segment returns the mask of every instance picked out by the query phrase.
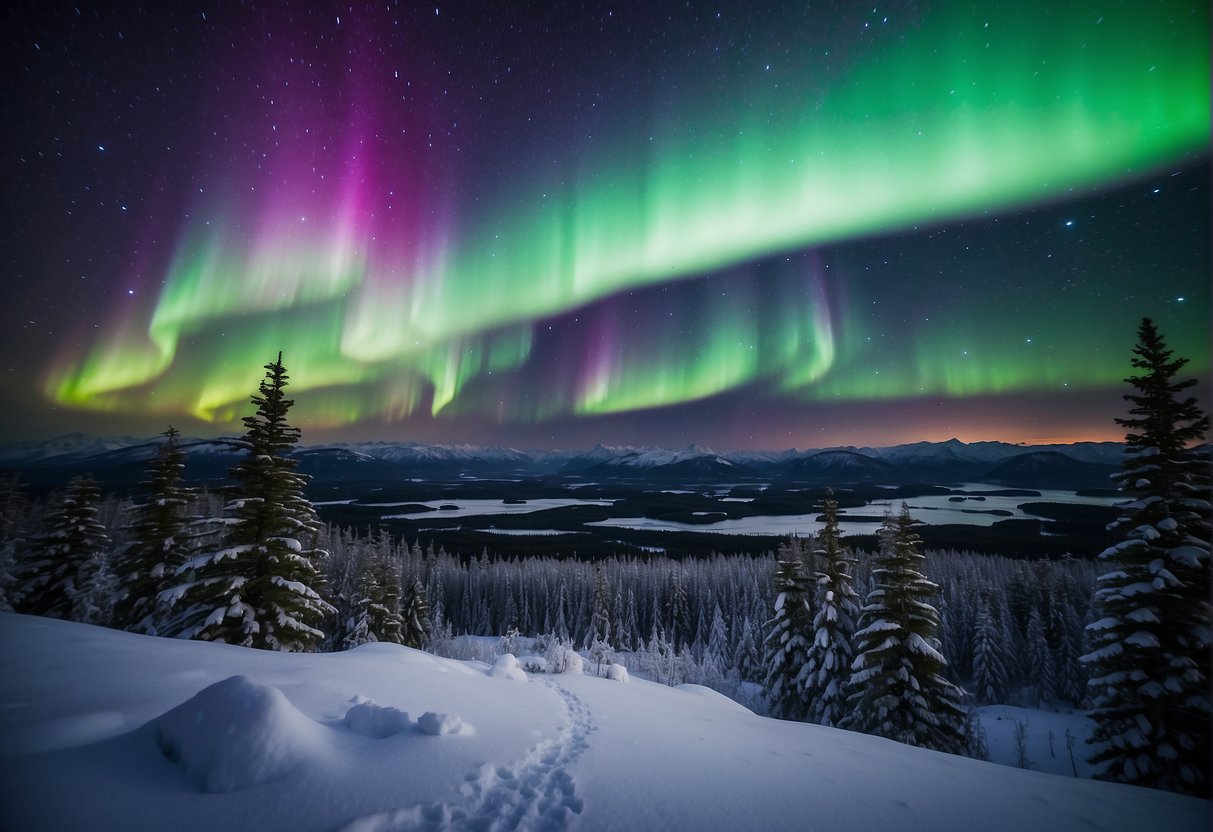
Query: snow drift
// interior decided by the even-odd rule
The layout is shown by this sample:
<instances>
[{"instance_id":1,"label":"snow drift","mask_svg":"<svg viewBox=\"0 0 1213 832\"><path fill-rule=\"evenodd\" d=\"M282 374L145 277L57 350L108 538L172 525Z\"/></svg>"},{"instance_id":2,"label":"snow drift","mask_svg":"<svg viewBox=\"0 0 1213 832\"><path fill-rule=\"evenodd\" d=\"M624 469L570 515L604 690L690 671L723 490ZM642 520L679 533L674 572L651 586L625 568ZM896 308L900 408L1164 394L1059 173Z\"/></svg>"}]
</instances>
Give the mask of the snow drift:
<instances>
[{"instance_id":1,"label":"snow drift","mask_svg":"<svg viewBox=\"0 0 1213 832\"><path fill-rule=\"evenodd\" d=\"M344 829L381 832L406 828L598 830L893 829L920 832L981 829L985 832L1164 829L1175 832L1209 829L1209 802L1156 791L1017 769L918 749L851 732L762 718L704 687L671 688L634 678L627 685L589 674L537 675L524 685L491 677L487 663L450 661L394 645L372 644L339 654L287 654L135 635L67 622L0 613L0 828L7 830L95 830L199 832L287 829L297 832ZM406 713L454 716L465 725L458 733L429 737Z\"/></svg>"},{"instance_id":2,"label":"snow drift","mask_svg":"<svg viewBox=\"0 0 1213 832\"><path fill-rule=\"evenodd\" d=\"M381 739L403 732L410 727L409 714L394 707L382 707L370 700L355 703L346 713L344 723L351 731L370 738Z\"/></svg>"},{"instance_id":3,"label":"snow drift","mask_svg":"<svg viewBox=\"0 0 1213 832\"><path fill-rule=\"evenodd\" d=\"M245 676L237 675L211 685L148 725L166 758L180 765L207 792L231 792L279 779L299 768L324 745L319 733L323 729L293 707L277 688L257 684Z\"/></svg>"}]
</instances>

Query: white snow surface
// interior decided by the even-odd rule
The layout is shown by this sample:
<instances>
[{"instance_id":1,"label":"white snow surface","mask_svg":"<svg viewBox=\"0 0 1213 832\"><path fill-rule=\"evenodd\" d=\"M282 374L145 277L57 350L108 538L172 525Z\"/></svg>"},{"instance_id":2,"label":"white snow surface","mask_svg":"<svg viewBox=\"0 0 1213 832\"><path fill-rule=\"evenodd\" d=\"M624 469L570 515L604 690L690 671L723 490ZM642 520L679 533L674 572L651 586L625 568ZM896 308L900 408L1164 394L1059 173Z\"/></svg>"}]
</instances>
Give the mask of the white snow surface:
<instances>
[{"instance_id":1,"label":"white snow surface","mask_svg":"<svg viewBox=\"0 0 1213 832\"><path fill-rule=\"evenodd\" d=\"M977 707L977 716L986 735L990 758L994 762L1009 766L1018 766L1023 762L1029 770L1055 773L1060 776L1088 778L1092 776L1092 767L1085 758L1091 749L1083 743L1093 732L1094 724L1083 712L1050 711L998 704ZM1025 735L1024 758L1022 762L1016 746L1015 728L1016 722L1023 726ZM1073 749L1067 749L1067 731L1073 739Z\"/></svg>"},{"instance_id":2,"label":"white snow surface","mask_svg":"<svg viewBox=\"0 0 1213 832\"><path fill-rule=\"evenodd\" d=\"M540 829L627 830L846 829L949 830L1201 830L1209 828L1209 802L1151 790L1020 769L917 749L856 733L759 717L711 690L694 686L668 687L636 679L625 686L591 674L537 675L527 685L489 675L486 663L450 661L395 645L371 644L339 654L287 654L131 634L55 620L0 613L0 828L7 830L260 830ZM433 736L413 727L376 739L346 724L351 710L365 707L459 716L466 725L457 733ZM1030 756L1042 763L1046 753L1035 747Z\"/></svg>"}]
</instances>

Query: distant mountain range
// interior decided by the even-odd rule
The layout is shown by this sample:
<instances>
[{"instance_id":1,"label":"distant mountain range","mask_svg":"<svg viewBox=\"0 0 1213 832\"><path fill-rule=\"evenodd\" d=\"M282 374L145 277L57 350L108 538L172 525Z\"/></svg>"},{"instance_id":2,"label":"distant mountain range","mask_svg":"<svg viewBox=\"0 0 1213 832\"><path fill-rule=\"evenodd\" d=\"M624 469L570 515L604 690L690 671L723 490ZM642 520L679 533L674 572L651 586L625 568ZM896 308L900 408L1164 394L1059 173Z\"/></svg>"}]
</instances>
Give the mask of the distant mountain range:
<instances>
[{"instance_id":1,"label":"distant mountain range","mask_svg":"<svg viewBox=\"0 0 1213 832\"><path fill-rule=\"evenodd\" d=\"M771 452L718 451L693 445L682 449L599 445L588 451L521 451L514 448L381 442L363 442L301 447L297 452L301 470L323 480L348 481L454 478L550 477L587 481L613 479L665 482L780 480L826 483L986 482L1015 487L1109 488L1109 476L1119 468L1124 445L1114 442L1087 442L1068 445L1025 446L993 441L966 443L953 439L941 443L921 442L885 447L842 447ZM24 442L0 446L0 469L20 471L36 483L48 483L85 470L108 482L136 481L160 440L73 434L42 442ZM189 457L191 479L222 479L243 445L239 439L188 439L181 442Z\"/></svg>"}]
</instances>

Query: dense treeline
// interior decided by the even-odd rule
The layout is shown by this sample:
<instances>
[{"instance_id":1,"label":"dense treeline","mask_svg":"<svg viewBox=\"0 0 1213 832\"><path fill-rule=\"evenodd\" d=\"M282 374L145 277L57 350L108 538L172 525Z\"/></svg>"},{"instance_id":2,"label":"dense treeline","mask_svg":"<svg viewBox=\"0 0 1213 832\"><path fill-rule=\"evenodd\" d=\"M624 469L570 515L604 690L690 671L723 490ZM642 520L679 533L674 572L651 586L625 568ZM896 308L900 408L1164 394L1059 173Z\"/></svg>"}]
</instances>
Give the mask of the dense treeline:
<instances>
[{"instance_id":1,"label":"dense treeline","mask_svg":"<svg viewBox=\"0 0 1213 832\"><path fill-rule=\"evenodd\" d=\"M328 543L330 554L329 581L339 597L348 593L350 566L373 551L400 563L406 585L420 579L430 600L436 630L455 635L498 636L515 631L525 636L554 635L579 646L588 644L595 601L596 576L600 571L607 584L612 646L618 651L647 650L655 638L683 656L688 668L681 681L689 680L709 650L717 608L724 626L726 666L718 666L726 678L735 671L739 680L758 681L763 663L763 626L772 616L777 561L797 559L811 572L816 569L814 538L785 540L774 552L679 561L661 556L600 559L592 562L552 558L498 559L486 553L471 560L403 544L381 536L357 536L347 531L336 533ZM1083 634L1098 565L1085 560L1029 561L965 552L926 552L926 575L940 586L941 641L950 660L949 677L972 690L978 701L1067 702L1077 704L1082 698L1086 678L1078 659L1083 651ZM857 552L853 577L861 595L870 587L872 553Z\"/></svg>"},{"instance_id":2,"label":"dense treeline","mask_svg":"<svg viewBox=\"0 0 1213 832\"><path fill-rule=\"evenodd\" d=\"M677 682L695 680L741 697L741 682L761 682L766 661L764 624L772 617L777 562L798 559L808 575L820 568L816 538L787 539L771 551L683 560L662 556L605 558L591 561L552 557L500 558L486 552L471 560L375 533L325 528L314 545L326 554L318 563L333 610L324 617L322 650L342 649L374 639L423 644L426 631L441 639L457 636L551 636L587 650L591 642L595 607L605 581L610 647L650 666L631 669ZM968 552L927 550L925 572L940 588L940 639L950 663L947 676L971 692L976 702L1080 703L1084 695L1085 675L1079 662L1098 564L1083 560L1034 561ZM18 482L0 481L0 562L12 565L18 551L40 546L48 534L41 530L75 499L71 488L44 504L24 499ZM89 556L91 574L114 575L123 552L131 550L144 508L130 500L108 497L92 506L99 540ZM220 495L194 490L183 507L184 526L203 541L224 512ZM118 626L120 581L115 579L93 586L86 621ZM20 611L35 611L23 598L31 594L9 567L0 588L0 601ZM873 552L855 551L851 576L861 597L870 589ZM658 653L675 657L657 672L651 667ZM397 634L408 618L407 639Z\"/></svg>"}]
</instances>

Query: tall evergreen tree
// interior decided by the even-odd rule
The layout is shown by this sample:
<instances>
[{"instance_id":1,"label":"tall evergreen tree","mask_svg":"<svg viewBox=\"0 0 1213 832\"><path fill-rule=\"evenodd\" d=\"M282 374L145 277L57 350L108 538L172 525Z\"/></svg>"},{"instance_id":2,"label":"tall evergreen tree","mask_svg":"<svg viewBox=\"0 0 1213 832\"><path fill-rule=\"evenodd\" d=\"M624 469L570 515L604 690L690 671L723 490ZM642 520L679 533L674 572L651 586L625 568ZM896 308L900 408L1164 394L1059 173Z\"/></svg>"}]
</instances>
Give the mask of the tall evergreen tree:
<instances>
[{"instance_id":1,"label":"tall evergreen tree","mask_svg":"<svg viewBox=\"0 0 1213 832\"><path fill-rule=\"evenodd\" d=\"M812 617L808 600L809 592L801 560L797 558L779 561L775 582L777 595L774 606L774 617L766 623L767 664L765 685L772 716L783 719L803 721L807 718L809 710L800 678L807 661L812 635Z\"/></svg>"},{"instance_id":2,"label":"tall evergreen tree","mask_svg":"<svg viewBox=\"0 0 1213 832\"><path fill-rule=\"evenodd\" d=\"M255 415L244 418L247 455L230 473L236 482L229 508L233 515L224 547L193 558L178 571L185 583L168 594L180 597L184 608L182 636L274 650L301 651L313 649L325 637L319 627L334 609L320 596L325 584L316 564L325 554L316 548L320 525L311 505L302 492L307 478L295 472L297 461L290 456L301 434L286 421L293 402L284 395L288 378L279 353L277 362L265 365L266 374L251 402L258 408Z\"/></svg>"},{"instance_id":3,"label":"tall evergreen tree","mask_svg":"<svg viewBox=\"0 0 1213 832\"><path fill-rule=\"evenodd\" d=\"M365 644L378 641L372 626L372 608L377 604L378 586L373 573L364 570L360 573L356 589L348 605L348 613L343 621L338 622L343 633L339 645L341 649L349 649Z\"/></svg>"},{"instance_id":4,"label":"tall evergreen tree","mask_svg":"<svg viewBox=\"0 0 1213 832\"><path fill-rule=\"evenodd\" d=\"M846 688L853 659L853 637L859 612L858 597L853 587L849 570L853 562L848 551L841 546L837 503L832 490L828 490L824 506L825 524L819 535L816 562L822 567L816 576L818 599L813 625L814 634L800 678L809 707L808 720L827 726L837 726L845 713Z\"/></svg>"},{"instance_id":5,"label":"tall evergreen tree","mask_svg":"<svg viewBox=\"0 0 1213 832\"><path fill-rule=\"evenodd\" d=\"M625 608L621 627L617 632L617 639L620 649L629 650L638 642L644 644L639 634L638 612L635 594L630 586L627 592Z\"/></svg>"},{"instance_id":6,"label":"tall evergreen tree","mask_svg":"<svg viewBox=\"0 0 1213 832\"><path fill-rule=\"evenodd\" d=\"M375 623L377 639L382 642L404 644L401 564L397 558L387 553L380 553L377 559L378 582L380 590L380 598L379 607L376 611L378 617ZM428 622L428 604L422 611L424 621ZM419 577L414 585L420 587Z\"/></svg>"},{"instance_id":7,"label":"tall evergreen tree","mask_svg":"<svg viewBox=\"0 0 1213 832\"><path fill-rule=\"evenodd\" d=\"M111 565L111 553L105 547L87 563L78 583L79 588L73 606L73 619L80 622L109 627L112 623L114 602L118 592L118 582Z\"/></svg>"},{"instance_id":8,"label":"tall evergreen tree","mask_svg":"<svg viewBox=\"0 0 1213 832\"><path fill-rule=\"evenodd\" d=\"M737 642L733 657L733 665L737 670L742 680L751 682L760 681L764 671L762 658L757 639L751 619L748 616L742 619L740 634L737 638Z\"/></svg>"},{"instance_id":9,"label":"tall evergreen tree","mask_svg":"<svg viewBox=\"0 0 1213 832\"><path fill-rule=\"evenodd\" d=\"M424 648L431 638L430 608L425 590L419 579L415 579L401 614L401 626L399 643L419 649ZM436 615L435 628L441 626L441 622Z\"/></svg>"},{"instance_id":10,"label":"tall evergreen tree","mask_svg":"<svg viewBox=\"0 0 1213 832\"><path fill-rule=\"evenodd\" d=\"M593 600L593 611L591 621L582 646L589 650L594 642L609 643L611 638L611 623L609 611L610 592L606 577L599 565L595 570L595 576Z\"/></svg>"},{"instance_id":11,"label":"tall evergreen tree","mask_svg":"<svg viewBox=\"0 0 1213 832\"><path fill-rule=\"evenodd\" d=\"M562 641L569 641L569 631L566 610L568 603L568 592L566 583L564 577L562 576L559 583L557 599L557 613L553 631L556 636Z\"/></svg>"},{"instance_id":12,"label":"tall evergreen tree","mask_svg":"<svg viewBox=\"0 0 1213 832\"><path fill-rule=\"evenodd\" d=\"M177 443L178 430L170 426L149 465L144 483L147 498L137 507L130 529L134 539L118 558L117 568L119 587L114 613L115 625L128 630L152 634L163 634L165 609L157 600L161 592L174 585L176 571L188 558L190 536L187 513L188 493L181 485L186 456Z\"/></svg>"},{"instance_id":13,"label":"tall evergreen tree","mask_svg":"<svg viewBox=\"0 0 1213 832\"><path fill-rule=\"evenodd\" d=\"M80 476L71 480L62 496L45 520L45 531L33 539L15 567L15 581L18 604L14 605L18 612L96 623L95 600L89 596L93 581L103 572L105 551L109 543L107 532L99 520L97 505L100 495L96 482L90 476Z\"/></svg>"},{"instance_id":14,"label":"tall evergreen tree","mask_svg":"<svg viewBox=\"0 0 1213 832\"><path fill-rule=\"evenodd\" d=\"M1052 703L1057 697L1057 688L1054 674L1053 653L1046 640L1045 630L1042 617L1036 608L1030 612L1026 637L1029 673L1029 677L1035 689L1036 695L1036 706L1040 707L1041 703Z\"/></svg>"},{"instance_id":15,"label":"tall evergreen tree","mask_svg":"<svg viewBox=\"0 0 1213 832\"><path fill-rule=\"evenodd\" d=\"M690 620L690 607L685 584L686 576L683 569L679 566L671 570L672 585L668 603L669 642L674 651L680 651L692 638Z\"/></svg>"},{"instance_id":16,"label":"tall evergreen tree","mask_svg":"<svg viewBox=\"0 0 1213 832\"><path fill-rule=\"evenodd\" d=\"M1101 778L1207 796L1210 788L1210 646L1213 641L1213 609L1210 604L1210 471L1207 451L1191 447L1205 437L1210 422L1193 397L1183 395L1197 380L1174 380L1188 359L1175 358L1150 319L1142 319L1131 365L1140 373L1125 379L1136 391L1123 397L1132 404L1127 418L1115 420L1128 431L1119 489L1128 498L1114 527L1126 530L1126 539L1100 554L1111 570L1100 578L1094 597L1094 621L1088 628L1093 650L1082 658L1091 671L1088 687L1096 727L1091 740L1096 749L1092 759Z\"/></svg>"},{"instance_id":17,"label":"tall evergreen tree","mask_svg":"<svg viewBox=\"0 0 1213 832\"><path fill-rule=\"evenodd\" d=\"M1054 676L1057 693L1060 698L1076 705L1083 701L1087 680L1080 658L1084 651L1084 627L1068 599L1062 596L1049 611L1051 626L1056 632L1054 652Z\"/></svg>"},{"instance_id":18,"label":"tall evergreen tree","mask_svg":"<svg viewBox=\"0 0 1213 832\"><path fill-rule=\"evenodd\" d=\"M979 601L972 640L972 683L978 703L1005 703L1007 691L1007 671L1005 665L1005 651L1007 646L1004 641L1002 628L991 611L988 597L984 594Z\"/></svg>"},{"instance_id":19,"label":"tall evergreen tree","mask_svg":"<svg viewBox=\"0 0 1213 832\"><path fill-rule=\"evenodd\" d=\"M723 674L733 666L732 651L729 646L727 626L719 603L714 606L713 616L705 649L705 664L710 660Z\"/></svg>"},{"instance_id":20,"label":"tall evergreen tree","mask_svg":"<svg viewBox=\"0 0 1213 832\"><path fill-rule=\"evenodd\" d=\"M379 546L365 553L358 564L356 584L348 605L348 613L342 627L344 632L340 647L346 649L372 642L402 643L402 622L400 604L400 583L399 564L391 554Z\"/></svg>"},{"instance_id":21,"label":"tall evergreen tree","mask_svg":"<svg viewBox=\"0 0 1213 832\"><path fill-rule=\"evenodd\" d=\"M0 476L0 612L12 612L18 589L15 585L18 554L25 549L28 533L28 523L31 507L25 487L16 475Z\"/></svg>"},{"instance_id":22,"label":"tall evergreen tree","mask_svg":"<svg viewBox=\"0 0 1213 832\"><path fill-rule=\"evenodd\" d=\"M871 572L876 587L868 594L856 634L857 650L850 679L849 712L842 726L917 746L961 754L967 749L966 713L960 704L964 694L942 675L947 661L939 651L937 612L931 604L939 589L919 571L924 560L908 508L904 503L898 518L886 513L881 533L881 549Z\"/></svg>"}]
</instances>

